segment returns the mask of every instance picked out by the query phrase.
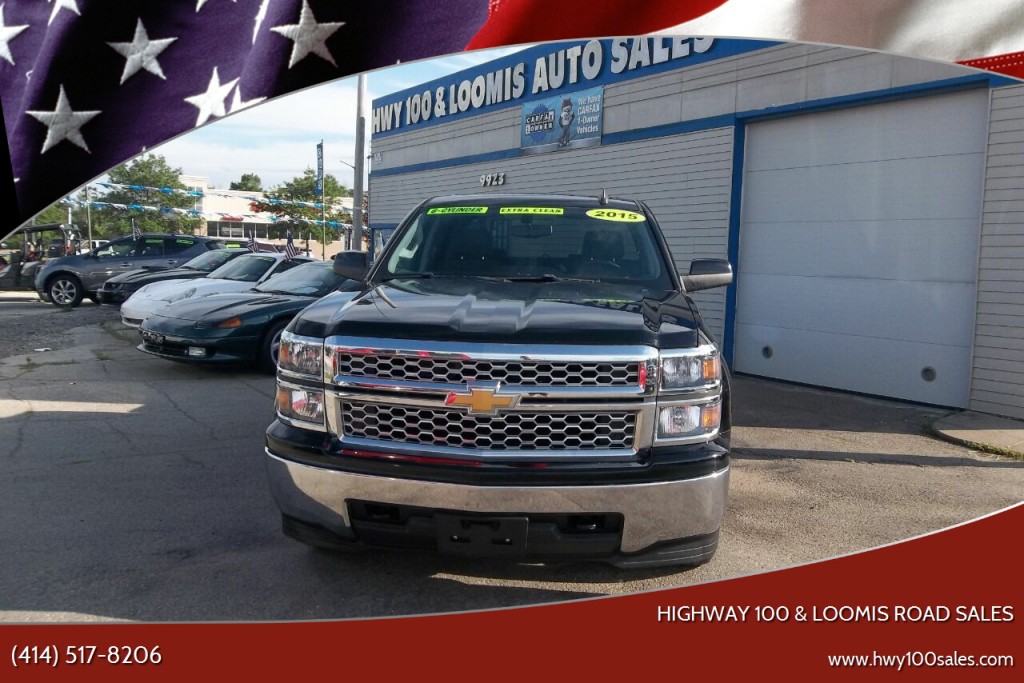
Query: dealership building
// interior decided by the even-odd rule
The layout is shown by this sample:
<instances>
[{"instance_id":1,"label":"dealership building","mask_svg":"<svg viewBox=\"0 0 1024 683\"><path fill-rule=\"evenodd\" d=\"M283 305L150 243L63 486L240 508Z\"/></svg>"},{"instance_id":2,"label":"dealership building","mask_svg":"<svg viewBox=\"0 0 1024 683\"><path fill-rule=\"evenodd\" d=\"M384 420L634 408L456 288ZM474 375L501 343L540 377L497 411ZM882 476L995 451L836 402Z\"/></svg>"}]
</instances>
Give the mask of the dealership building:
<instances>
[{"instance_id":1,"label":"dealership building","mask_svg":"<svg viewBox=\"0 0 1024 683\"><path fill-rule=\"evenodd\" d=\"M693 258L729 258L736 274L733 286L693 296L735 372L1024 419L1024 86L1014 80L953 65L828 46L702 38L640 37L545 44L374 101L372 117L371 227L384 235L427 196L458 193L550 192L643 199L659 219L678 269L684 273Z\"/></svg>"}]
</instances>

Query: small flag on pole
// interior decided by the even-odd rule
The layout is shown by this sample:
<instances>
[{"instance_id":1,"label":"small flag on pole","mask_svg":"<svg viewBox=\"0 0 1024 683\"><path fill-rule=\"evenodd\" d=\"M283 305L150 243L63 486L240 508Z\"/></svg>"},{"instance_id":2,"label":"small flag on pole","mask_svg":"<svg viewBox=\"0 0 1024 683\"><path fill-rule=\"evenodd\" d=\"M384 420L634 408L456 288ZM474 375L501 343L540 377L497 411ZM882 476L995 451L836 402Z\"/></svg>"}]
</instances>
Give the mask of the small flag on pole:
<instances>
[{"instance_id":1,"label":"small flag on pole","mask_svg":"<svg viewBox=\"0 0 1024 683\"><path fill-rule=\"evenodd\" d=\"M130 220L132 220L132 237L135 239L139 239L142 237L142 233L141 229L137 226L134 218Z\"/></svg>"},{"instance_id":2,"label":"small flag on pole","mask_svg":"<svg viewBox=\"0 0 1024 683\"><path fill-rule=\"evenodd\" d=\"M250 252L258 252L259 250L256 243L255 236L255 228L249 236L247 245Z\"/></svg>"},{"instance_id":3,"label":"small flag on pole","mask_svg":"<svg viewBox=\"0 0 1024 683\"><path fill-rule=\"evenodd\" d=\"M294 244L292 234L290 230L287 233L287 242L285 248L285 261L291 261L298 253L298 251Z\"/></svg>"}]
</instances>

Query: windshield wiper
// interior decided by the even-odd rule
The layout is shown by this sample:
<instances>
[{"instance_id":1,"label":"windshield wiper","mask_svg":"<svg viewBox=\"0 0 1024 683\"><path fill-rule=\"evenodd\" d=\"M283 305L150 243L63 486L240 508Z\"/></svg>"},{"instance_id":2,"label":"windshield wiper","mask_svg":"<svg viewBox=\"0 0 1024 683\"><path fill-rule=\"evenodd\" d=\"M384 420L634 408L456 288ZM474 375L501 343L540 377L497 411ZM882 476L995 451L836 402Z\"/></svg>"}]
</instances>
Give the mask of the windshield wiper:
<instances>
[{"instance_id":1,"label":"windshield wiper","mask_svg":"<svg viewBox=\"0 0 1024 683\"><path fill-rule=\"evenodd\" d=\"M553 274L544 274L535 276L515 276L503 278L504 281L515 282L573 282L596 283L600 280L577 278L569 278L563 277Z\"/></svg>"},{"instance_id":2,"label":"windshield wiper","mask_svg":"<svg viewBox=\"0 0 1024 683\"><path fill-rule=\"evenodd\" d=\"M383 278L378 282L381 283L399 279L429 279L434 277L434 274L429 272L424 272L420 273L394 274Z\"/></svg>"},{"instance_id":3,"label":"windshield wiper","mask_svg":"<svg viewBox=\"0 0 1024 683\"><path fill-rule=\"evenodd\" d=\"M268 290L257 288L252 288L250 291L274 295L295 295L295 293L290 291L282 290Z\"/></svg>"}]
</instances>

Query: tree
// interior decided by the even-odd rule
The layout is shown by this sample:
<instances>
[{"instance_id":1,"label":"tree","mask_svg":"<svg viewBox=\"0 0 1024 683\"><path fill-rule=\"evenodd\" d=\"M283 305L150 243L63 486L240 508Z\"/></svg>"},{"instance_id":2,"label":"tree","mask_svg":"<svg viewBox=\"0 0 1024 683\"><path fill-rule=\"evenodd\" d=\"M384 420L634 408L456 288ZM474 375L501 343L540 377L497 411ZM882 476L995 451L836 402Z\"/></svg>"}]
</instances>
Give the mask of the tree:
<instances>
[{"instance_id":1,"label":"tree","mask_svg":"<svg viewBox=\"0 0 1024 683\"><path fill-rule=\"evenodd\" d=\"M159 212L147 210L120 210L109 207L93 209L93 233L95 238L98 232L107 237L130 234L133 218L137 227L144 232L160 232L193 233L200 223L198 218L171 212ZM108 174L111 183L156 188L187 189L180 181L181 169L171 167L162 155L146 155L114 168ZM196 209L200 204L202 198L175 193L167 193L154 189L137 190L117 188L113 189L98 197L93 194L93 201L131 205L135 204L165 208Z\"/></svg>"},{"instance_id":2,"label":"tree","mask_svg":"<svg viewBox=\"0 0 1024 683\"><path fill-rule=\"evenodd\" d=\"M261 179L259 175L252 173L246 173L241 176L239 180L230 184L230 190L236 190L262 192L263 190Z\"/></svg>"},{"instance_id":3,"label":"tree","mask_svg":"<svg viewBox=\"0 0 1024 683\"><path fill-rule=\"evenodd\" d=\"M301 206L286 202L298 202L323 203L325 207L326 220L330 222L351 223L351 213L340 206L339 198L352 196L352 191L338 182L334 176L328 174L324 178L324 197L316 196L316 171L308 167L303 174L270 189L267 193L267 200L250 204L253 210L259 212L271 212L279 217L279 223L291 224L293 235L313 235L320 243L325 243L321 222L322 216L320 208ZM339 228L329 228L326 237L327 244L338 236ZM286 203L273 203L272 199L281 200Z\"/></svg>"}]
</instances>

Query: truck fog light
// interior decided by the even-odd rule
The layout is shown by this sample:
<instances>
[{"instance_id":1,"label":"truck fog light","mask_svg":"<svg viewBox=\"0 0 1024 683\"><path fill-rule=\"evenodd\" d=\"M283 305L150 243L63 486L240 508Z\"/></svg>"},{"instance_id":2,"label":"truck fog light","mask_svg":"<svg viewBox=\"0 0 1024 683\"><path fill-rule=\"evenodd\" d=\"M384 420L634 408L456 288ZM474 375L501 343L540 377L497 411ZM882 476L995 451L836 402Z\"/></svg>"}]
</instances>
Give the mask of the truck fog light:
<instances>
[{"instance_id":1,"label":"truck fog light","mask_svg":"<svg viewBox=\"0 0 1024 683\"><path fill-rule=\"evenodd\" d=\"M277 391L277 410L284 417L297 420L316 423L322 426L324 419L324 395L322 391L283 386L279 385Z\"/></svg>"},{"instance_id":2,"label":"truck fog light","mask_svg":"<svg viewBox=\"0 0 1024 683\"><path fill-rule=\"evenodd\" d=\"M191 357L206 357L206 351L204 347L190 346L188 348L188 355Z\"/></svg>"},{"instance_id":3,"label":"truck fog light","mask_svg":"<svg viewBox=\"0 0 1024 683\"><path fill-rule=\"evenodd\" d=\"M661 409L659 414L658 429L658 438L665 439L696 437L713 434L719 429L721 418L721 404L719 400L712 403L701 405L689 405L669 406Z\"/></svg>"}]
</instances>

